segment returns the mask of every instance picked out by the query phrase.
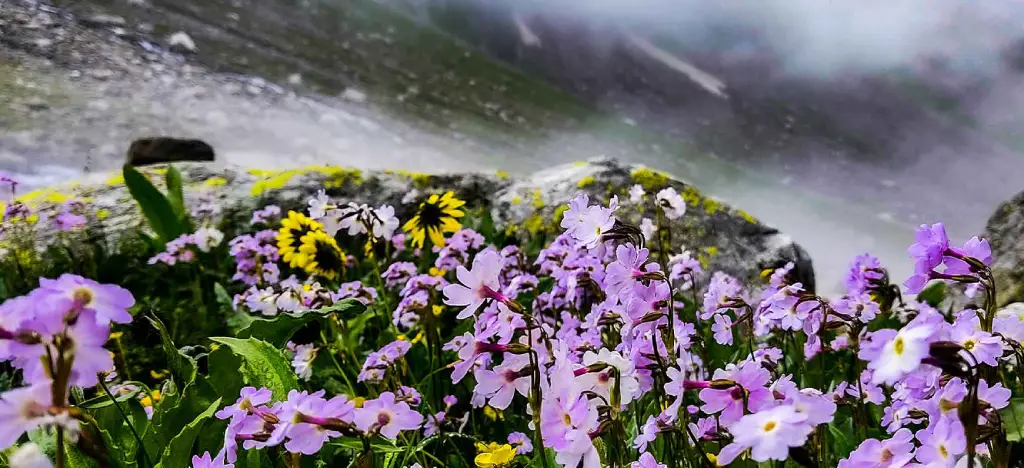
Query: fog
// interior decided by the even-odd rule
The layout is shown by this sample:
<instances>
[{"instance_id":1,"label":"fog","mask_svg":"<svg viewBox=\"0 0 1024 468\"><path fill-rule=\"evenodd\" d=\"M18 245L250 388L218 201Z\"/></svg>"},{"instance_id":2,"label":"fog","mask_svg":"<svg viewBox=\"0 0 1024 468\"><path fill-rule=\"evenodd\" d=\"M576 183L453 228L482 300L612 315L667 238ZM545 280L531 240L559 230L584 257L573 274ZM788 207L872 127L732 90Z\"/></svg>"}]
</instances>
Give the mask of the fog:
<instances>
[{"instance_id":1,"label":"fog","mask_svg":"<svg viewBox=\"0 0 1024 468\"><path fill-rule=\"evenodd\" d=\"M732 54L738 58L770 52L778 56L787 71L794 74L833 77L838 74L875 72L915 66L923 59L940 59L956 69L988 72L997 68L1005 46L1019 37L1024 29L1024 2L1013 0L970 2L959 0L906 0L895 2L884 0L744 0L722 1L692 0L587 0L565 1L535 0L508 0L522 14L586 21L590 24L657 32L694 44Z\"/></svg>"}]
</instances>

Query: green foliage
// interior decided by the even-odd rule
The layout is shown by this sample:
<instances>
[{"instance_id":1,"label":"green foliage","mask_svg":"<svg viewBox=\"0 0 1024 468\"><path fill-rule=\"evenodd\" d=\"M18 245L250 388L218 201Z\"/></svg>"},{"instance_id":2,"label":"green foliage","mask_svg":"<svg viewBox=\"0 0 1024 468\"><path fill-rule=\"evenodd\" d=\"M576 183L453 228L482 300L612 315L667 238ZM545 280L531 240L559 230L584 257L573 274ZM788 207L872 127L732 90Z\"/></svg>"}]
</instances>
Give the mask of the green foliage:
<instances>
[{"instance_id":1,"label":"green foliage","mask_svg":"<svg viewBox=\"0 0 1024 468\"><path fill-rule=\"evenodd\" d=\"M219 408L222 400L219 398L212 403L191 422L184 426L180 432L172 438L165 448L158 464L155 468L170 468L187 466L191 458L192 448L198 436L204 425L213 415Z\"/></svg>"},{"instance_id":2,"label":"green foliage","mask_svg":"<svg viewBox=\"0 0 1024 468\"><path fill-rule=\"evenodd\" d=\"M943 282L936 282L923 290L918 294L917 299L919 302L923 302L933 307L939 307L946 295L947 285Z\"/></svg>"},{"instance_id":3,"label":"green foliage","mask_svg":"<svg viewBox=\"0 0 1024 468\"><path fill-rule=\"evenodd\" d=\"M225 345L233 352L242 359L241 372L245 383L252 386L269 388L273 393L275 399L282 400L286 398L288 391L298 388L298 380L289 362L280 350L268 342L254 338L242 339L227 337L211 337L211 341Z\"/></svg>"},{"instance_id":4,"label":"green foliage","mask_svg":"<svg viewBox=\"0 0 1024 468\"><path fill-rule=\"evenodd\" d=\"M1001 417L1006 431L1008 441L1013 442L1019 442L1024 439L1024 397L1018 397L1010 400L1010 404L1005 408L999 411Z\"/></svg>"},{"instance_id":5,"label":"green foliage","mask_svg":"<svg viewBox=\"0 0 1024 468\"><path fill-rule=\"evenodd\" d=\"M76 446L65 439L64 448L65 468L100 468L100 465L94 460L85 454ZM36 443L47 456L51 459L55 459L57 452L56 434L55 431L46 429L36 429L28 433L30 441Z\"/></svg>"},{"instance_id":6,"label":"green foliage","mask_svg":"<svg viewBox=\"0 0 1024 468\"><path fill-rule=\"evenodd\" d=\"M163 245L185 233L186 226L183 218L177 215L177 211L173 208L172 201L158 190L146 176L129 164L125 164L123 168L125 183L129 191L138 204L150 227ZM178 193L171 197L181 197L180 188L180 174L178 174Z\"/></svg>"},{"instance_id":7,"label":"green foliage","mask_svg":"<svg viewBox=\"0 0 1024 468\"><path fill-rule=\"evenodd\" d=\"M190 384L196 378L196 364L191 357L180 351L175 345L162 321L154 316L145 316L157 331L161 340L161 345L167 359L168 367L177 383L182 386Z\"/></svg>"},{"instance_id":8,"label":"green foliage","mask_svg":"<svg viewBox=\"0 0 1024 468\"><path fill-rule=\"evenodd\" d=\"M325 308L282 314L266 319L261 318L253 320L236 334L240 338L256 338L269 342L275 346L282 347L289 341L294 333L311 322L337 313L339 318L343 320L358 316L366 310L365 306L354 299L348 299Z\"/></svg>"}]
</instances>

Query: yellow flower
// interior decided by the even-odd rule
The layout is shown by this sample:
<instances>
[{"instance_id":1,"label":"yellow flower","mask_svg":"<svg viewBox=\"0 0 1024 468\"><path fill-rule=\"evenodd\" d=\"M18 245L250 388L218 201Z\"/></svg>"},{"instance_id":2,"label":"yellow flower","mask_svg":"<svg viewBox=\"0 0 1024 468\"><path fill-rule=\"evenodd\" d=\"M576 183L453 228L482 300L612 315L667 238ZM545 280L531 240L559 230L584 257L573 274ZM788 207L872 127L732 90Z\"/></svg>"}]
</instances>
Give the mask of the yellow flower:
<instances>
[{"instance_id":1,"label":"yellow flower","mask_svg":"<svg viewBox=\"0 0 1024 468\"><path fill-rule=\"evenodd\" d=\"M157 389L153 389L151 393L146 395L140 399L140 403L144 406L149 407L153 406L154 403L160 401L161 397L162 397L160 391Z\"/></svg>"},{"instance_id":2,"label":"yellow flower","mask_svg":"<svg viewBox=\"0 0 1024 468\"><path fill-rule=\"evenodd\" d=\"M344 267L345 255L337 244L336 240L320 230L309 232L300 238L301 244L298 248L298 256L304 256L304 263L302 267L307 273L325 278L329 280L334 280Z\"/></svg>"},{"instance_id":3,"label":"yellow flower","mask_svg":"<svg viewBox=\"0 0 1024 468\"><path fill-rule=\"evenodd\" d=\"M438 305L433 305L432 308L433 314L436 316L441 316L443 310L442 306Z\"/></svg>"},{"instance_id":4,"label":"yellow flower","mask_svg":"<svg viewBox=\"0 0 1024 468\"><path fill-rule=\"evenodd\" d=\"M278 249L283 261L288 263L291 268L304 268L309 259L306 254L301 253L299 248L302 244L302 239L306 234L316 231L322 231L323 226L319 223L298 212L290 211L285 219L282 220L282 226L279 230L276 238Z\"/></svg>"},{"instance_id":5,"label":"yellow flower","mask_svg":"<svg viewBox=\"0 0 1024 468\"><path fill-rule=\"evenodd\" d=\"M484 407L484 414L488 419L493 421L499 419L504 420L503 414L501 411L494 408L489 405Z\"/></svg>"},{"instance_id":6,"label":"yellow flower","mask_svg":"<svg viewBox=\"0 0 1024 468\"><path fill-rule=\"evenodd\" d=\"M356 408L362 408L366 400L364 397L355 397L350 400Z\"/></svg>"},{"instance_id":7,"label":"yellow flower","mask_svg":"<svg viewBox=\"0 0 1024 468\"><path fill-rule=\"evenodd\" d=\"M501 467L508 466L512 461L516 454L516 449L508 444L499 444L492 442L487 445L477 442L476 447L479 453L474 460L477 467L489 468L492 467Z\"/></svg>"},{"instance_id":8,"label":"yellow flower","mask_svg":"<svg viewBox=\"0 0 1024 468\"><path fill-rule=\"evenodd\" d=\"M403 230L411 234L413 248L422 248L427 236L435 246L442 247L445 243L445 233L453 233L461 229L461 224L455 219L463 217L465 213L460 209L466 202L454 197L454 193L450 191L440 196L436 194L432 195L420 205L415 215L403 225Z\"/></svg>"},{"instance_id":9,"label":"yellow flower","mask_svg":"<svg viewBox=\"0 0 1024 468\"><path fill-rule=\"evenodd\" d=\"M444 277L446 273L444 270L434 267L430 267L429 272L428 270L429 275L437 277Z\"/></svg>"}]
</instances>

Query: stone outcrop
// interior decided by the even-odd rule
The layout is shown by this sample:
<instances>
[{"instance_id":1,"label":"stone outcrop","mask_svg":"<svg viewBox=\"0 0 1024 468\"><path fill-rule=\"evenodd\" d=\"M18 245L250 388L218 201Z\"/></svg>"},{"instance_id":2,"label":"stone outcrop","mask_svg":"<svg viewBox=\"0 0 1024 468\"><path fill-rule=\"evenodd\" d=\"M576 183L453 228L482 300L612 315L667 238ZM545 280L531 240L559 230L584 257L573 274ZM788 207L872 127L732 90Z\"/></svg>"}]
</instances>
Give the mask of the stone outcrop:
<instances>
[{"instance_id":1,"label":"stone outcrop","mask_svg":"<svg viewBox=\"0 0 1024 468\"><path fill-rule=\"evenodd\" d=\"M304 210L308 200L322 188L335 200L394 205L398 216L404 219L427 194L451 190L467 202L467 210L478 223L493 221L493 228L511 239L542 236L552 239L562 230L557 226L566 205L577 193L587 193L593 202L604 202L617 195L622 203L616 218L638 226L644 217L655 218L653 199L657 191L672 186L687 203L686 215L669 223L673 253L686 249L706 266L706 272L723 271L747 281L757 277L762 270L795 262L794 277L812 290L815 276L808 253L785 235L740 210L699 193L694 187L665 173L603 159L554 167L525 177L514 177L501 173L422 174L399 171L363 171L333 166L311 167L289 170L265 171L189 163L177 164L184 180L186 200L192 208L203 204L219 206L217 218L229 233L233 226L248 224L252 210L274 203L285 209ZM115 173L105 180L81 182L24 195L20 199L46 213L69 199L86 200L93 214L97 236L110 240L146 225L120 176ZM638 183L647 191L645 202L629 202L629 188ZM156 166L142 169L160 187L166 167Z\"/></svg>"}]
</instances>

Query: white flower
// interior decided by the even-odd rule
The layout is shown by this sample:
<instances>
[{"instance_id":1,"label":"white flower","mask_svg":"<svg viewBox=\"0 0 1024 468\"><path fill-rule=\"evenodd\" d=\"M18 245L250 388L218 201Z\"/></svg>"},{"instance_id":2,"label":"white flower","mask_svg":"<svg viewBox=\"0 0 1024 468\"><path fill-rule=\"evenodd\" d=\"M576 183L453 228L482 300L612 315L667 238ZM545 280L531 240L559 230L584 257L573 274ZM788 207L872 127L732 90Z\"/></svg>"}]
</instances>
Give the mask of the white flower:
<instances>
[{"instance_id":1,"label":"white flower","mask_svg":"<svg viewBox=\"0 0 1024 468\"><path fill-rule=\"evenodd\" d=\"M630 188L629 193L630 197L630 201L636 203L640 202L645 194L644 188L637 183Z\"/></svg>"},{"instance_id":2,"label":"white flower","mask_svg":"<svg viewBox=\"0 0 1024 468\"><path fill-rule=\"evenodd\" d=\"M654 239L657 228L656 226L650 218L643 218L639 227L646 241L650 241Z\"/></svg>"},{"instance_id":3,"label":"white flower","mask_svg":"<svg viewBox=\"0 0 1024 468\"><path fill-rule=\"evenodd\" d=\"M296 345L294 352L294 356L291 363L298 377L304 380L309 380L312 374L312 364L317 354L318 349L312 344Z\"/></svg>"},{"instance_id":4,"label":"white flower","mask_svg":"<svg viewBox=\"0 0 1024 468\"><path fill-rule=\"evenodd\" d=\"M322 189L317 192L316 197L309 200L308 204L309 208L310 217L315 220L318 220L326 216L326 211L334 207L330 203L325 191Z\"/></svg>"},{"instance_id":5,"label":"white flower","mask_svg":"<svg viewBox=\"0 0 1024 468\"><path fill-rule=\"evenodd\" d=\"M614 213L618 206L617 198L613 196L608 208L597 205L588 206L588 197L584 193L574 198L569 204L569 208L563 215L561 227L565 228L567 233L590 250L597 247L603 235L615 225Z\"/></svg>"},{"instance_id":6,"label":"white flower","mask_svg":"<svg viewBox=\"0 0 1024 468\"><path fill-rule=\"evenodd\" d=\"M905 375L917 369L921 364L922 359L928 356L931 338L935 331L935 326L924 324L910 324L900 330L888 341L883 346L878 356L870 362L868 367L873 369L872 383L877 384L886 383L893 384Z\"/></svg>"},{"instance_id":7,"label":"white flower","mask_svg":"<svg viewBox=\"0 0 1024 468\"><path fill-rule=\"evenodd\" d=\"M395 215L395 210L393 206L389 205L383 205L374 210L373 229L373 236L385 239L390 240L400 224L399 220Z\"/></svg>"},{"instance_id":8,"label":"white flower","mask_svg":"<svg viewBox=\"0 0 1024 468\"><path fill-rule=\"evenodd\" d=\"M53 466L37 444L29 442L19 447L17 451L12 454L9 459L9 466L12 468L52 468Z\"/></svg>"},{"instance_id":9,"label":"white flower","mask_svg":"<svg viewBox=\"0 0 1024 468\"><path fill-rule=\"evenodd\" d=\"M769 460L784 460L789 458L789 448L803 446L814 427L806 422L807 416L798 412L792 406L782 405L756 413L743 416L737 423L728 427L734 438L732 443L722 449L719 455L718 463L725 466L732 462L740 453L749 448L751 449L751 459L762 463Z\"/></svg>"},{"instance_id":10,"label":"white flower","mask_svg":"<svg viewBox=\"0 0 1024 468\"><path fill-rule=\"evenodd\" d=\"M664 210L666 217L673 220L682 217L686 211L686 203L673 187L668 187L658 192L656 196L657 203Z\"/></svg>"},{"instance_id":11,"label":"white flower","mask_svg":"<svg viewBox=\"0 0 1024 468\"><path fill-rule=\"evenodd\" d=\"M213 248L221 244L224 238L224 233L215 228L202 227L196 230L194 234L194 241L198 249L203 252L208 252Z\"/></svg>"},{"instance_id":12,"label":"white flower","mask_svg":"<svg viewBox=\"0 0 1024 468\"><path fill-rule=\"evenodd\" d=\"M613 367L618 371L620 382L619 386L620 390L621 404L629 404L639 389L639 383L635 376L635 368L631 360L624 358L619 352L611 351L606 348L601 348L598 353L587 351L583 357L583 365L588 366L603 363ZM589 372L579 377L579 382L582 388L592 391L609 399L614 381L614 374L609 368L598 372Z\"/></svg>"}]
</instances>

